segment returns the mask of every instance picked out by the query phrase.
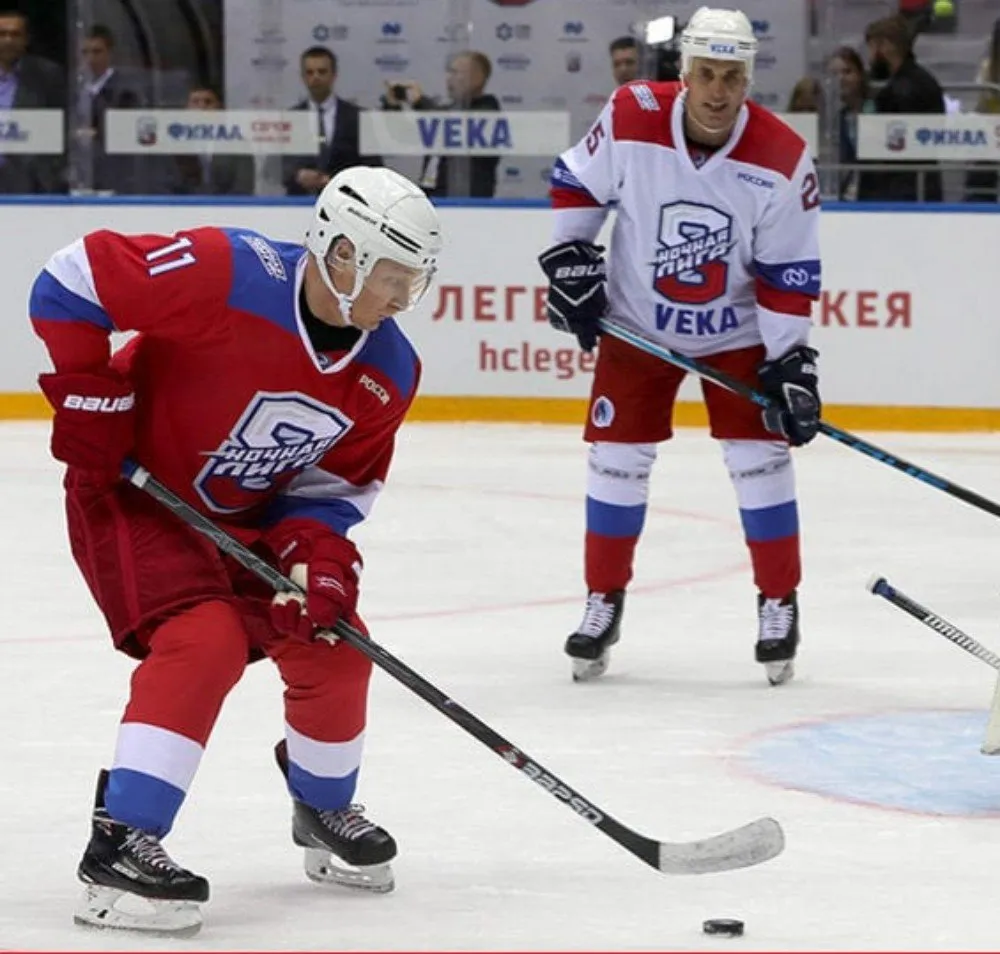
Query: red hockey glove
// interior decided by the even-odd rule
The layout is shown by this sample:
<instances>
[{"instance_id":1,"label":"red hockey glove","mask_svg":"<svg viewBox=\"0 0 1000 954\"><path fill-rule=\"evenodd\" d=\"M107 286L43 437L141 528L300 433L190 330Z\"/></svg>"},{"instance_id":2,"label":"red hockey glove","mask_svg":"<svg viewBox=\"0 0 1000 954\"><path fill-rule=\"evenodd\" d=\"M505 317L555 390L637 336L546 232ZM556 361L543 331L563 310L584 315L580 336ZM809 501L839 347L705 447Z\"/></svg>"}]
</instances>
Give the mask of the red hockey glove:
<instances>
[{"instance_id":1,"label":"red hockey glove","mask_svg":"<svg viewBox=\"0 0 1000 954\"><path fill-rule=\"evenodd\" d=\"M306 593L304 606L300 594L280 593L272 600L271 613L272 623L276 630L285 635L309 640L316 629L330 629L339 620L354 613L357 605L361 559L354 545L347 539L332 535L315 541L308 564L295 563L288 574Z\"/></svg>"},{"instance_id":2,"label":"red hockey glove","mask_svg":"<svg viewBox=\"0 0 1000 954\"><path fill-rule=\"evenodd\" d=\"M135 398L132 386L120 375L108 369L99 372L51 373L39 375L39 385L55 411L50 449L55 458L71 466L100 475L111 482L118 479L123 461L133 449L135 433Z\"/></svg>"}]
</instances>

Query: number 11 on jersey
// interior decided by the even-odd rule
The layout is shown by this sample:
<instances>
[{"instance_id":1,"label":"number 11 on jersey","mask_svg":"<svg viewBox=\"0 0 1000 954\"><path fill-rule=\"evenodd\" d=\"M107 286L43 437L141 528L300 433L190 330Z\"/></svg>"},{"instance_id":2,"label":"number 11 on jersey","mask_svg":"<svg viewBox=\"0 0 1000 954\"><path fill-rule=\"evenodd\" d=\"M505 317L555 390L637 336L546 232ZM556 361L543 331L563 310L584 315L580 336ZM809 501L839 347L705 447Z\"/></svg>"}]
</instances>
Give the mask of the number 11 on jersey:
<instances>
[{"instance_id":1,"label":"number 11 on jersey","mask_svg":"<svg viewBox=\"0 0 1000 954\"><path fill-rule=\"evenodd\" d=\"M193 243L190 238L183 237L175 242L146 254L145 260L149 266L148 273L151 277L196 263L195 256L190 252L182 251L191 247Z\"/></svg>"}]
</instances>

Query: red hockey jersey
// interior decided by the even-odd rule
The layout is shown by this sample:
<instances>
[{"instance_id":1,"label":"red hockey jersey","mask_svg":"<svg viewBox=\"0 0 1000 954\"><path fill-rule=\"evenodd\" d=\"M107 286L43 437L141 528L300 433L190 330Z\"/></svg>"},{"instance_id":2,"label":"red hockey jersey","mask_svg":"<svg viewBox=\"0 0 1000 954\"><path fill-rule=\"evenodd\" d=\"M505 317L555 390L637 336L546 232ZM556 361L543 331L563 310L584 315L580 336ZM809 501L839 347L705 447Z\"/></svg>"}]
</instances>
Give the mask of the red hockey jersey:
<instances>
[{"instance_id":1,"label":"red hockey jersey","mask_svg":"<svg viewBox=\"0 0 1000 954\"><path fill-rule=\"evenodd\" d=\"M291 517L317 521L343 535L367 515L384 482L393 452L394 436L416 392L420 371L419 357L395 321L387 318L375 331L363 333L350 352L316 352L306 334L298 301L308 254L301 245L273 241L249 230L201 228L171 236L126 236L106 231L93 233L54 254L36 280L30 298L30 317L57 370L88 370L108 365L112 331L139 333L111 359L134 383L138 414L137 461L202 511L235 527L266 528Z\"/></svg>"}]
</instances>

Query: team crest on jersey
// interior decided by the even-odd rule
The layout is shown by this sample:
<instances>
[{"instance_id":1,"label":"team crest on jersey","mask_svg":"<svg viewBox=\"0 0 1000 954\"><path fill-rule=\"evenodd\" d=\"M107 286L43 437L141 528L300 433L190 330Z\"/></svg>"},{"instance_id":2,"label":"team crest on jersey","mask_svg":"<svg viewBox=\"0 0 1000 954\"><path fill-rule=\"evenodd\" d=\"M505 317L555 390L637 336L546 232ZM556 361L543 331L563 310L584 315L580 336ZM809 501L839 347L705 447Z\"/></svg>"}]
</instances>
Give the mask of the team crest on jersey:
<instances>
[{"instance_id":1,"label":"team crest on jersey","mask_svg":"<svg viewBox=\"0 0 1000 954\"><path fill-rule=\"evenodd\" d=\"M331 448L347 434L354 422L340 411L296 392L272 393L258 391L221 447L207 455L208 459L194 483L199 496L212 511L219 513L235 513L259 502L261 493L271 490L278 481L319 462Z\"/></svg>"},{"instance_id":2,"label":"team crest on jersey","mask_svg":"<svg viewBox=\"0 0 1000 954\"><path fill-rule=\"evenodd\" d=\"M657 250L654 265L654 288L663 297L672 302L687 305L705 305L723 296L728 288L728 255L735 244L732 216L709 205L680 201L662 206L660 212Z\"/></svg>"}]
</instances>

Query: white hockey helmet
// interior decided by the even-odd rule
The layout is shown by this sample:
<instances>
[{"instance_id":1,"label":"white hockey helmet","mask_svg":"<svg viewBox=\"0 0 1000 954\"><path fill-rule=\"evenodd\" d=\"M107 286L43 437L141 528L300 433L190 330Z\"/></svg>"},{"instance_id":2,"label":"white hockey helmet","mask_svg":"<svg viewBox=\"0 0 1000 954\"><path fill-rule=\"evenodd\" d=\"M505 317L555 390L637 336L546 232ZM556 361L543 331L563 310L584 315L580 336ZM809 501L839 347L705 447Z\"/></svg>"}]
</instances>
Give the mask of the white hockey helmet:
<instances>
[{"instance_id":1,"label":"white hockey helmet","mask_svg":"<svg viewBox=\"0 0 1000 954\"><path fill-rule=\"evenodd\" d=\"M739 61L745 64L748 83L752 82L755 56L758 46L751 22L742 11L701 7L694 13L681 36L681 73L686 76L690 71L694 57L710 59Z\"/></svg>"},{"instance_id":2,"label":"white hockey helmet","mask_svg":"<svg viewBox=\"0 0 1000 954\"><path fill-rule=\"evenodd\" d=\"M390 260L415 272L404 311L415 307L432 282L442 244L440 222L436 211L422 190L408 179L391 169L358 166L345 169L332 178L319 195L315 204L312 224L306 235L306 246L316 259L323 281L338 301L345 318L350 321L350 309L379 260ZM337 264L329 258L337 238L347 238L355 249L350 263L356 270L354 289L345 295L336 290L329 270Z\"/></svg>"}]
</instances>

